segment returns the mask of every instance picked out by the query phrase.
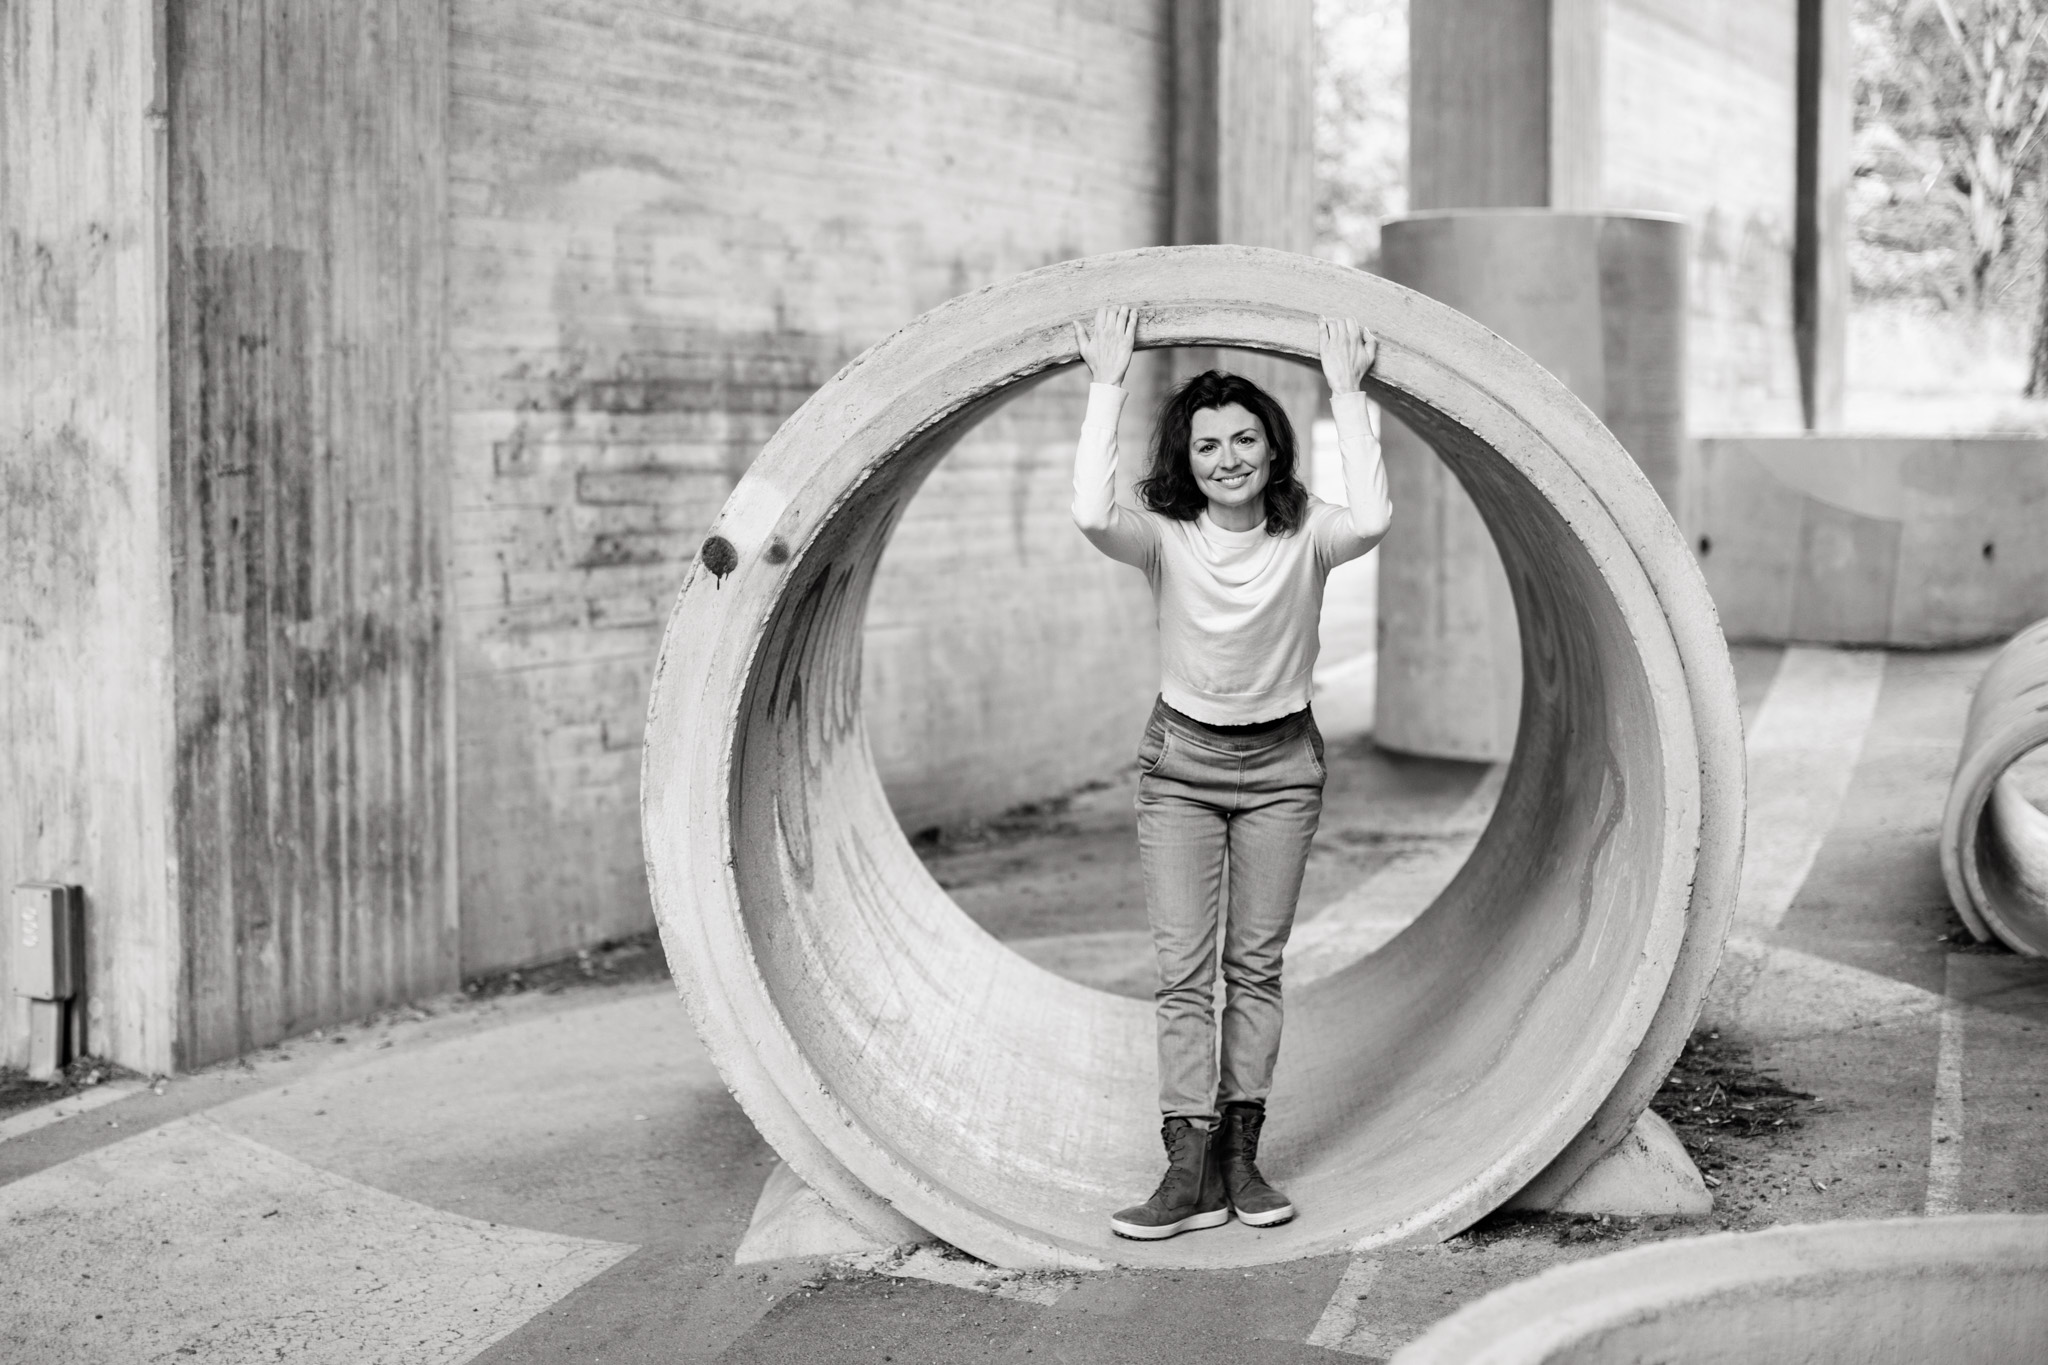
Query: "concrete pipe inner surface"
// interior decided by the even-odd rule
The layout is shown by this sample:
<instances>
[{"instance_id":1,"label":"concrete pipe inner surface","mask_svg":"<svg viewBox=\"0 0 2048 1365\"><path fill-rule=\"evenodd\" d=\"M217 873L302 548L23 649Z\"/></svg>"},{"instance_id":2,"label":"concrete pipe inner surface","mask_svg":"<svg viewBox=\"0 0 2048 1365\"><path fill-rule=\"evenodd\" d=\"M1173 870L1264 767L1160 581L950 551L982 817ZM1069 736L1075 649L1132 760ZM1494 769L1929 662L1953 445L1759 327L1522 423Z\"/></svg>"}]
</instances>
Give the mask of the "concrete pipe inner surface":
<instances>
[{"instance_id":1,"label":"concrete pipe inner surface","mask_svg":"<svg viewBox=\"0 0 2048 1365\"><path fill-rule=\"evenodd\" d=\"M2018 632L1994 658L1972 699L1959 761L1946 804L1940 849L1945 878L1955 907L1980 942L1995 937L2019 953L2048 957L2048 815L2030 801L2016 780L2014 768L2025 756L2048 745L2048 619Z\"/></svg>"},{"instance_id":2,"label":"concrete pipe inner surface","mask_svg":"<svg viewBox=\"0 0 2048 1365\"><path fill-rule=\"evenodd\" d=\"M1797 1365L1836 1361L1868 1365L1995 1365L2041 1359L2048 1332L2048 1216L1972 1215L1952 1218L1850 1221L1671 1241L1560 1267L1492 1293L1456 1313L1395 1354L1392 1365L1602 1365L1654 1361L1680 1365Z\"/></svg>"},{"instance_id":3,"label":"concrete pipe inner surface","mask_svg":"<svg viewBox=\"0 0 2048 1365\"><path fill-rule=\"evenodd\" d=\"M943 305L871 349L818 391L766 446L715 522L670 618L653 694L643 772L643 824L654 902L674 976L712 1056L765 1138L829 1202L883 1236L914 1224L998 1265L1248 1265L1463 1228L1527 1185L1566 1187L1627 1132L1684 1042L1725 934L1739 863L1743 757L1732 675L1700 576L1649 483L1587 409L1533 362L1472 321L1397 285L1311 258L1244 247L1151 249L1054 265ZM1314 363L1319 313L1355 315L1382 337L1372 394L1430 441L1471 492L1501 547L1523 625L1526 678L1519 739L1494 819L1458 878L1402 936L1344 971L1293 992L1262 1162L1302 1210L1293 1223L1257 1232L1239 1225L1147 1245L1112 1238L1107 1212L1147 1193L1160 1171L1152 1009L1060 979L1012 953L970 921L927 875L892 816L870 759L859 704L863 608L878 561L904 504L958 436L1020 386L1076 361L1070 323L1115 300L1141 306L1140 347L1231 345Z\"/></svg>"}]
</instances>

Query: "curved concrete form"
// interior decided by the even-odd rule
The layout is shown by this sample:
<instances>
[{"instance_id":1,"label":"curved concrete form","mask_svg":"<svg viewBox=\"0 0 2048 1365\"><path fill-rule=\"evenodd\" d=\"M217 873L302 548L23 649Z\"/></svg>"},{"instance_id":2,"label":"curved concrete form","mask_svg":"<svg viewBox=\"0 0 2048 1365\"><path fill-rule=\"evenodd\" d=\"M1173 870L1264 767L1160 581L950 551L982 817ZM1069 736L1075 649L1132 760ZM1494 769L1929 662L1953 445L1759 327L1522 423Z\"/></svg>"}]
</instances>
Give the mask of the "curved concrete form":
<instances>
[{"instance_id":1,"label":"curved concrete form","mask_svg":"<svg viewBox=\"0 0 2048 1365\"><path fill-rule=\"evenodd\" d=\"M1601 1365L1654 1360L1679 1365L1771 1365L1833 1360L1870 1365L1981 1365L2039 1359L2048 1334L2048 1216L1973 1215L1952 1218L1849 1221L1671 1241L1561 1266L1490 1294L1449 1317L1394 1355L1391 1365L1538 1365L1539 1361Z\"/></svg>"},{"instance_id":2,"label":"curved concrete form","mask_svg":"<svg viewBox=\"0 0 2048 1365\"><path fill-rule=\"evenodd\" d=\"M1234 246L1143 250L1058 264L940 306L852 362L784 424L733 493L680 593L657 668L643 769L643 830L655 905L671 967L710 1053L759 1129L806 1184L885 1241L922 1228L998 1265L1217 1265L1272 1261L1464 1227L1531 1183L1563 1191L1627 1134L1684 1043L1725 936L1739 871L1744 761L1732 675L1702 580L1654 490L1596 418L1552 377L1472 320L1382 279L1303 256ZM1392 944L1292 993L1265 1162L1303 1211L1293 1223L1257 1232L1238 1225L1148 1245L1111 1239L1105 1214L1158 1176L1152 1009L1054 977L987 936L932 882L892 817L868 755L859 706L862 616L871 576L901 509L955 438L1021 386L1075 360L1070 323L1113 299L1141 304L1140 347L1231 345L1314 363L1318 313L1356 315L1382 337L1373 396L1432 442L1470 491L1504 553L1529 661L1518 744L1494 819L1450 887Z\"/></svg>"},{"instance_id":3,"label":"curved concrete form","mask_svg":"<svg viewBox=\"0 0 2048 1365\"><path fill-rule=\"evenodd\" d=\"M1527 353L1591 407L1648 476L1668 507L1676 508L1685 431L1684 376L1686 224L1668 215L1576 212L1518 208L1435 211L1390 220L1383 229L1384 275L1475 318ZM1375 737L1386 748L1441 757L1500 761L1512 751L1519 708L1521 661L1513 597L1487 524L1452 468L1432 456L1429 436L1394 421L1385 427L1385 454L1392 498L1407 513L1391 528L1381 550L1380 612L1385 636L1380 650Z\"/></svg>"},{"instance_id":4,"label":"curved concrete form","mask_svg":"<svg viewBox=\"0 0 2048 1365\"><path fill-rule=\"evenodd\" d=\"M1943 871L1952 901L1974 935L1982 942L1994 936L2019 953L2048 957L2048 816L2020 792L2009 771L2018 760L2048 742L2048 620L2042 620L2015 635L1991 662L1972 700L1960 758L1945 808L1940 846Z\"/></svg>"}]
</instances>

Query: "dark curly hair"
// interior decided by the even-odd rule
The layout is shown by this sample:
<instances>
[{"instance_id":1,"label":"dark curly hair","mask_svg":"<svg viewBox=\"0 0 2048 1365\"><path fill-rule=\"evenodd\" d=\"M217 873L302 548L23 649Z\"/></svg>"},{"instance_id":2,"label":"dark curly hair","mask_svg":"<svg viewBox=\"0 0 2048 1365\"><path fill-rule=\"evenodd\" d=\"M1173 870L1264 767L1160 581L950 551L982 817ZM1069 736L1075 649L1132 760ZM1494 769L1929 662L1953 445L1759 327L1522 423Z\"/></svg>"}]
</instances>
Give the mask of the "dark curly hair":
<instances>
[{"instance_id":1,"label":"dark curly hair","mask_svg":"<svg viewBox=\"0 0 2048 1365\"><path fill-rule=\"evenodd\" d=\"M1193 474L1190 452L1192 419L1195 412L1238 404L1256 416L1265 428L1270 451L1268 481L1264 491L1267 535L1290 535L1303 525L1309 495L1297 475L1296 441L1292 425L1280 404L1259 386L1240 376L1212 370L1194 376L1167 396L1155 426L1150 472L1137 483L1137 491L1148 509L1179 520L1194 521L1209 503Z\"/></svg>"}]
</instances>

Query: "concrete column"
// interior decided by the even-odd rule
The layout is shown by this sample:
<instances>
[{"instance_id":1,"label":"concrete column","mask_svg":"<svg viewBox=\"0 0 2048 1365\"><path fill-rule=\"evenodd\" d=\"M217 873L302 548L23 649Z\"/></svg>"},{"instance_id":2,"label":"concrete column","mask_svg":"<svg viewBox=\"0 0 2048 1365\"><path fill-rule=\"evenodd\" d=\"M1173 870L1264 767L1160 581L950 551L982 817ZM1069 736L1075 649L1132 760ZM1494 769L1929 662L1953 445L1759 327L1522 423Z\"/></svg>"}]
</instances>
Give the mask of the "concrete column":
<instances>
[{"instance_id":1,"label":"concrete column","mask_svg":"<svg viewBox=\"0 0 2048 1365\"><path fill-rule=\"evenodd\" d=\"M1169 240L1172 245L1237 244L1309 253L1314 237L1313 138L1314 33L1310 0L1178 0L1171 8L1173 67L1171 98L1173 181ZM1205 346L1172 353L1167 384L1214 367L1241 374L1272 392L1291 416L1305 466L1321 392L1315 372L1272 356Z\"/></svg>"},{"instance_id":2,"label":"concrete column","mask_svg":"<svg viewBox=\"0 0 2048 1365\"><path fill-rule=\"evenodd\" d=\"M1606 0L1436 0L1413 8L1410 18L1411 96L1410 203L1418 210L1461 207L1598 207L1602 190L1602 99Z\"/></svg>"},{"instance_id":3,"label":"concrete column","mask_svg":"<svg viewBox=\"0 0 2048 1365\"><path fill-rule=\"evenodd\" d=\"M0 885L50 880L84 887L87 1047L142 1072L193 1066L456 984L447 587L446 407L442 388L447 10L396 0L265 13L233 0L32 0L0 23L0 87L0 461L0 532L9 604L0 621L0 745L11 761L0 809ZM18 1015L0 1017L0 1057L16 1050Z\"/></svg>"},{"instance_id":4,"label":"concrete column","mask_svg":"<svg viewBox=\"0 0 2048 1365\"><path fill-rule=\"evenodd\" d=\"M1798 0L1798 101L1797 192L1793 255L1793 324L1800 369L1802 413L1808 430L1837 430L1841 428L1849 293L1847 191L1852 172L1851 158L1853 74L1849 54L1849 0Z\"/></svg>"},{"instance_id":5,"label":"concrete column","mask_svg":"<svg viewBox=\"0 0 2048 1365\"><path fill-rule=\"evenodd\" d=\"M1470 315L1522 349L1569 386L1616 434L1670 506L1676 501L1684 429L1685 227L1668 216L1554 212L1532 209L1419 214L1387 223L1383 237L1384 274ZM1386 422L1384 446L1396 519L1382 548L1377 738L1386 747L1419 754L1490 761L1505 759L1514 745L1521 688L1521 649L1509 587L1490 534L1468 496L1425 442L1396 420Z\"/></svg>"}]
</instances>

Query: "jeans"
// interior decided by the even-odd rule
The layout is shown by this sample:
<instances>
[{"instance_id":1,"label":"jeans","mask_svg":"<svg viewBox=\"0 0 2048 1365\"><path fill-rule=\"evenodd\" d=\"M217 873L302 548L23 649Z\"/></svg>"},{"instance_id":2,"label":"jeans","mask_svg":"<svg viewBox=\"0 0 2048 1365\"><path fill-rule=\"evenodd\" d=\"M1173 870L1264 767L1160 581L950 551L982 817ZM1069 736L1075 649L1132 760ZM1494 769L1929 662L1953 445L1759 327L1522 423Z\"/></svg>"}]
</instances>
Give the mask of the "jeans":
<instances>
[{"instance_id":1,"label":"jeans","mask_svg":"<svg viewBox=\"0 0 2048 1365\"><path fill-rule=\"evenodd\" d=\"M1141 744L1137 812L1138 838L1158 971L1156 1000L1161 1109L1166 1117L1216 1118L1222 1103L1265 1100L1270 1090L1282 1027L1281 969L1310 845L1319 821L1325 775L1323 740L1308 709L1258 727L1217 729L1184 717L1159 701ZM1214 985L1219 927L1225 994L1220 1030L1220 1089Z\"/></svg>"}]
</instances>

